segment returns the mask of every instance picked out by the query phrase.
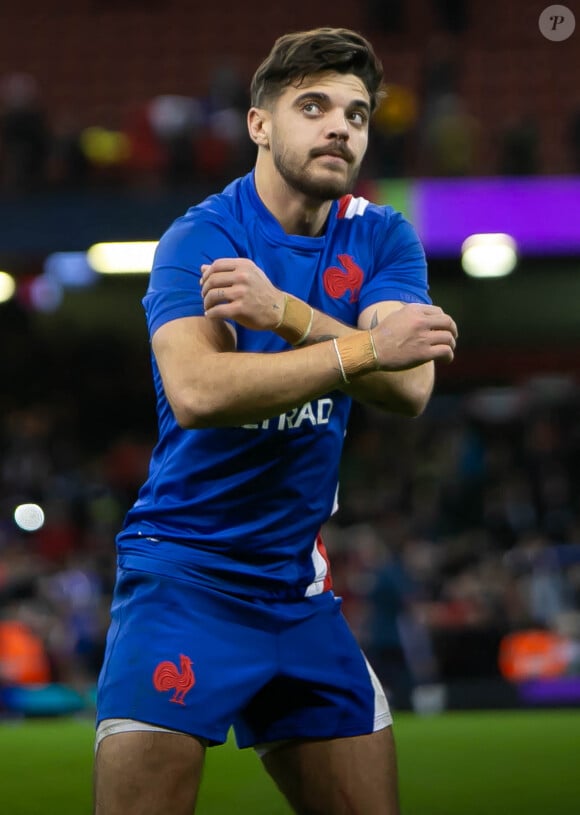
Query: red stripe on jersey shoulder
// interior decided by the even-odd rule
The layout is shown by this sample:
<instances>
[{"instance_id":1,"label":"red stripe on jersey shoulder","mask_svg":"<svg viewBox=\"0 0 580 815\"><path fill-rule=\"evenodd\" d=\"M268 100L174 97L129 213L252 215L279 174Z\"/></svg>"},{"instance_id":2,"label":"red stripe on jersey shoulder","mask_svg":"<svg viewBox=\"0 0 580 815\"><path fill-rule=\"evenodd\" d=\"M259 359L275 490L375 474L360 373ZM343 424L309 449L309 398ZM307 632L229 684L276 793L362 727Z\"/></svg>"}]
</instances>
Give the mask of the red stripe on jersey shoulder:
<instances>
[{"instance_id":1,"label":"red stripe on jersey shoulder","mask_svg":"<svg viewBox=\"0 0 580 815\"><path fill-rule=\"evenodd\" d=\"M352 194L349 194L344 196L339 199L339 203L337 215L337 219L344 219L346 211L353 197Z\"/></svg>"}]
</instances>

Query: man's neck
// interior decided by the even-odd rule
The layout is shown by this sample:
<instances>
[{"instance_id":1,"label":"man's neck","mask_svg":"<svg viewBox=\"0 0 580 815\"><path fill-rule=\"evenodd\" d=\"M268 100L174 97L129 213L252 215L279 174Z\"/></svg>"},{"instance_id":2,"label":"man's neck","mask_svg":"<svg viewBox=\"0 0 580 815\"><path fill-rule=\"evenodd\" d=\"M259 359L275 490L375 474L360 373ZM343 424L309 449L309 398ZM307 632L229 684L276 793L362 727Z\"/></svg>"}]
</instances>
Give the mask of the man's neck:
<instances>
[{"instance_id":1,"label":"man's neck","mask_svg":"<svg viewBox=\"0 0 580 815\"><path fill-rule=\"evenodd\" d=\"M323 234L331 206L333 201L316 201L290 188L278 174L272 174L258 162L255 171L255 182L257 192L262 202L271 213L278 221L287 234L314 237Z\"/></svg>"}]
</instances>

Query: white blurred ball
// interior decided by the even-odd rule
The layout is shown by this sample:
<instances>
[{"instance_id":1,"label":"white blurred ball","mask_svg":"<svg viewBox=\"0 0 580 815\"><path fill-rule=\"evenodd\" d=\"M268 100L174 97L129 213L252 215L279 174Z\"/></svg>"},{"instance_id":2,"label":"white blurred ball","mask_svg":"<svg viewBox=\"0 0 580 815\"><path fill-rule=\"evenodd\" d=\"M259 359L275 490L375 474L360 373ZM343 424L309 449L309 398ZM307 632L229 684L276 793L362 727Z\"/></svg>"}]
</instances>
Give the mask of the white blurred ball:
<instances>
[{"instance_id":1,"label":"white blurred ball","mask_svg":"<svg viewBox=\"0 0 580 815\"><path fill-rule=\"evenodd\" d=\"M22 530L31 532L36 531L43 526L45 518L44 512L40 506L32 503L18 505L14 512L14 519L16 523Z\"/></svg>"}]
</instances>

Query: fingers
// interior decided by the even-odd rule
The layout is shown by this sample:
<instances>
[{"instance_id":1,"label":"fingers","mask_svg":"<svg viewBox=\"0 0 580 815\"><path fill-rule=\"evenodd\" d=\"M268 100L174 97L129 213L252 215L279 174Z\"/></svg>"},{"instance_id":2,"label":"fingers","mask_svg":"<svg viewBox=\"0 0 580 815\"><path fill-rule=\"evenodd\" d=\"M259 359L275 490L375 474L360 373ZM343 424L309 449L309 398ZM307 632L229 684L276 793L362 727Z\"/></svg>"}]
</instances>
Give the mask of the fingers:
<instances>
[{"instance_id":1,"label":"fingers","mask_svg":"<svg viewBox=\"0 0 580 815\"><path fill-rule=\"evenodd\" d=\"M450 346L446 345L441 345L432 347L432 360L445 363L451 363L454 359L454 350Z\"/></svg>"},{"instance_id":2,"label":"fingers","mask_svg":"<svg viewBox=\"0 0 580 815\"><path fill-rule=\"evenodd\" d=\"M443 330L448 331L456 340L458 336L458 330L455 321L447 314L444 313L434 320L430 330Z\"/></svg>"},{"instance_id":3,"label":"fingers","mask_svg":"<svg viewBox=\"0 0 580 815\"><path fill-rule=\"evenodd\" d=\"M236 282L233 271L227 272L212 272L202 276L200 283L202 296L205 298L208 293L212 290L219 289L226 289L232 286Z\"/></svg>"},{"instance_id":4,"label":"fingers","mask_svg":"<svg viewBox=\"0 0 580 815\"><path fill-rule=\"evenodd\" d=\"M454 359L456 346L456 342L458 335L457 326L454 320L446 314L442 312L437 321L441 324L441 328L432 328L429 334L429 340L431 347L432 359L446 364L451 363Z\"/></svg>"},{"instance_id":5,"label":"fingers","mask_svg":"<svg viewBox=\"0 0 580 815\"><path fill-rule=\"evenodd\" d=\"M212 288L208 290L203 299L204 305L204 310L206 314L217 306L224 304L229 305L235 298L235 293L232 287L226 287Z\"/></svg>"},{"instance_id":6,"label":"fingers","mask_svg":"<svg viewBox=\"0 0 580 815\"><path fill-rule=\"evenodd\" d=\"M221 258L214 261L210 264L202 264L200 268L201 274L200 285L203 287L208 281L213 279L218 274L231 274L243 271L253 266L252 262L244 258Z\"/></svg>"},{"instance_id":7,"label":"fingers","mask_svg":"<svg viewBox=\"0 0 580 815\"><path fill-rule=\"evenodd\" d=\"M204 264L201 266L202 278L210 275L216 272L223 272L232 271L239 267L241 258L221 258L214 261L210 264Z\"/></svg>"},{"instance_id":8,"label":"fingers","mask_svg":"<svg viewBox=\"0 0 580 815\"><path fill-rule=\"evenodd\" d=\"M222 303L205 309L205 317L212 319L219 319L228 320L235 319L235 317L232 313L232 303Z\"/></svg>"},{"instance_id":9,"label":"fingers","mask_svg":"<svg viewBox=\"0 0 580 815\"><path fill-rule=\"evenodd\" d=\"M454 320L439 307L435 306L424 306L422 313L427 328L438 336L431 336L430 339L431 344L448 344L455 350L455 344L458 337L458 329ZM437 332L443 332L441 335Z\"/></svg>"},{"instance_id":10,"label":"fingers","mask_svg":"<svg viewBox=\"0 0 580 815\"><path fill-rule=\"evenodd\" d=\"M235 298L236 294L233 288L237 281L237 269L234 264L234 260L226 259L221 259L208 266L204 264L201 268L202 274L200 281L202 295L204 303L204 310L207 316L210 311L212 317L230 316L215 311L216 307L221 304L229 305Z\"/></svg>"},{"instance_id":11,"label":"fingers","mask_svg":"<svg viewBox=\"0 0 580 815\"><path fill-rule=\"evenodd\" d=\"M456 349L456 337L451 330L432 330L428 336L428 340L431 346L448 346L453 351Z\"/></svg>"},{"instance_id":12,"label":"fingers","mask_svg":"<svg viewBox=\"0 0 580 815\"><path fill-rule=\"evenodd\" d=\"M447 330L451 332L456 339L458 335L458 330L455 321L438 306L423 306L421 312L423 316L427 318L428 325L431 330Z\"/></svg>"}]
</instances>

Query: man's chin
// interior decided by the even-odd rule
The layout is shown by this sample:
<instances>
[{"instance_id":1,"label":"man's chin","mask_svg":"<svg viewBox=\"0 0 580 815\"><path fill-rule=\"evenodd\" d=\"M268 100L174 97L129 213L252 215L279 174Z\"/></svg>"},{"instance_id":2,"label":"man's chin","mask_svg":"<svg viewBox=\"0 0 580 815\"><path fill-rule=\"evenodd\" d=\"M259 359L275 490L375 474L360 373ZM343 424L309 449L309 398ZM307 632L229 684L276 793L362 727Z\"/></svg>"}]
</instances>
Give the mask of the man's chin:
<instances>
[{"instance_id":1,"label":"man's chin","mask_svg":"<svg viewBox=\"0 0 580 815\"><path fill-rule=\"evenodd\" d=\"M337 173L323 173L303 180L300 191L312 198L324 201L338 199L351 191L354 184L354 179L346 179L344 176Z\"/></svg>"}]
</instances>

